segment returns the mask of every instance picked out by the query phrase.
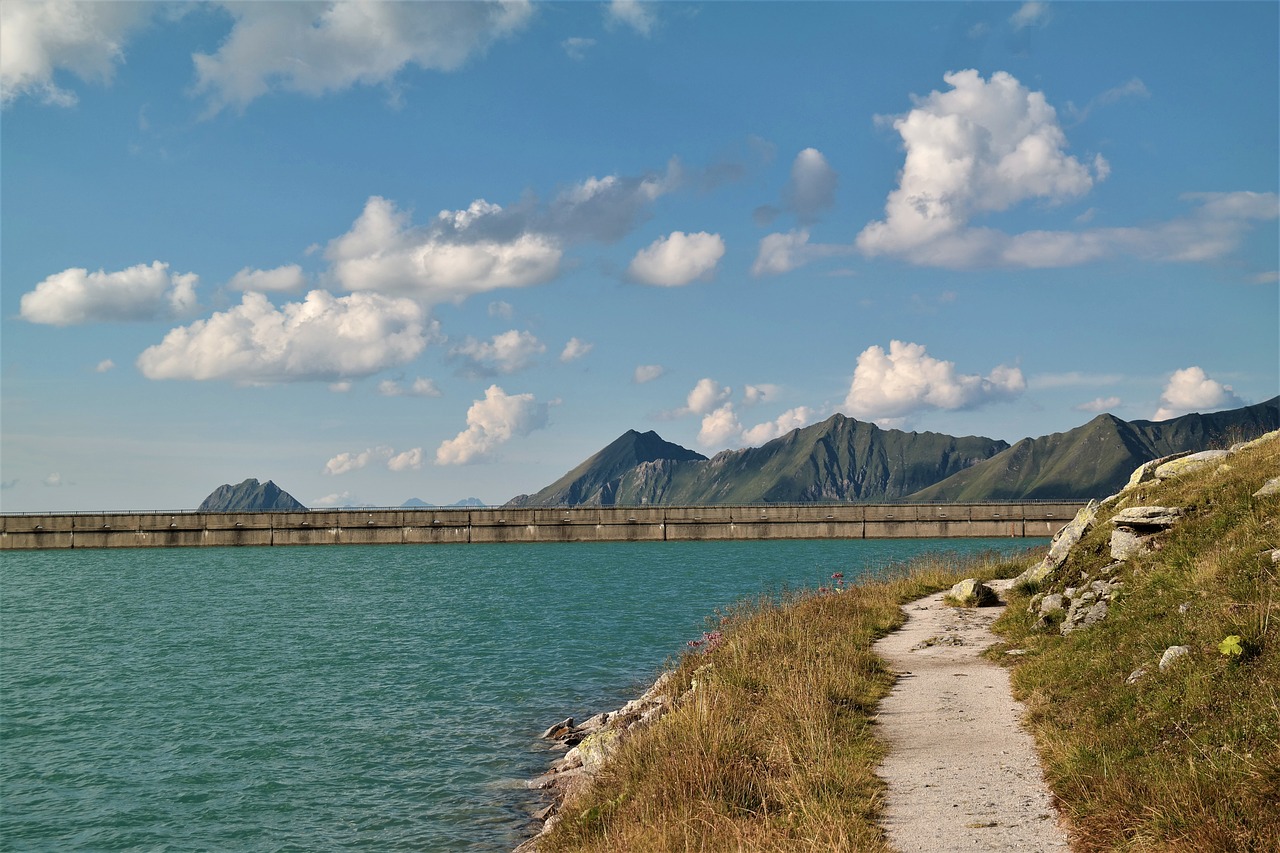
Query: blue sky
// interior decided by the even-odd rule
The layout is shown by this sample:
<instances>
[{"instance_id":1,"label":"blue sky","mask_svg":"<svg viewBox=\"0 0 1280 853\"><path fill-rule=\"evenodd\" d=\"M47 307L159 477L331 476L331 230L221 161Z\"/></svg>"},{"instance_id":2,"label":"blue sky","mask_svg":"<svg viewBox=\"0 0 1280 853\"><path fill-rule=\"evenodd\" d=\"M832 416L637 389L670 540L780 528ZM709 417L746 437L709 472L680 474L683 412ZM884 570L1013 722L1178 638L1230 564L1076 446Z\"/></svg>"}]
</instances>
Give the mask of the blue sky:
<instances>
[{"instance_id":1,"label":"blue sky","mask_svg":"<svg viewBox=\"0 0 1280 853\"><path fill-rule=\"evenodd\" d=\"M0 6L0 254L2 362L0 505L6 511L191 508L220 483L271 479L309 506L505 500L543 487L630 428L707 453L757 444L839 412L888 427L1015 440L1073 429L1104 410L1124 419L1158 419L1261 402L1280 390L1277 3L281 3L83 4L5 0Z\"/></svg>"}]
</instances>

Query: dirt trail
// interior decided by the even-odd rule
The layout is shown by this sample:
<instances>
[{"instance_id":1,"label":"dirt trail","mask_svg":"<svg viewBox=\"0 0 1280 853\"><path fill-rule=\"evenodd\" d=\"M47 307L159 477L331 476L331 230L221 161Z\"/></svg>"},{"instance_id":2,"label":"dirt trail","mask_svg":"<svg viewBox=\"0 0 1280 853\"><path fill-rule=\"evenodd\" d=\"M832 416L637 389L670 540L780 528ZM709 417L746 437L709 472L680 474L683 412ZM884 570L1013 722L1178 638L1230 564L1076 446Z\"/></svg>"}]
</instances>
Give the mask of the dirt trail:
<instances>
[{"instance_id":1,"label":"dirt trail","mask_svg":"<svg viewBox=\"0 0 1280 853\"><path fill-rule=\"evenodd\" d=\"M873 648L901 677L879 709L878 724L891 749L878 774L889 783L884 824L892 845L903 853L945 853L949 851L1007 851L1011 853L1068 853L1065 833L1060 828L1029 734L1019 724L1022 708L1012 697L1007 670L980 657L981 651L997 640L988 628L1004 607L956 608L945 606L939 593L904 606L909 618L904 627L877 642ZM1002 593L1010 582L994 581L988 584Z\"/></svg>"}]
</instances>

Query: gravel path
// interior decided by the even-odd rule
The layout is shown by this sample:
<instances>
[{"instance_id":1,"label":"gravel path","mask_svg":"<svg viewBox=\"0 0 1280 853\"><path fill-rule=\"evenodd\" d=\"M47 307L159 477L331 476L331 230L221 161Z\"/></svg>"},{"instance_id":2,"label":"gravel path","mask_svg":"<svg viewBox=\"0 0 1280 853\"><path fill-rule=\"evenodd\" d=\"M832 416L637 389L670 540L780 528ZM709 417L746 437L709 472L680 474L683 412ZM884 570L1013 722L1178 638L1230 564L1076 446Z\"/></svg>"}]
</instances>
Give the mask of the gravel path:
<instances>
[{"instance_id":1,"label":"gravel path","mask_svg":"<svg viewBox=\"0 0 1280 853\"><path fill-rule=\"evenodd\" d=\"M891 749L879 772L888 784L884 824L891 844L903 853L942 853L946 851L1007 851L1011 853L1068 853L1065 833L1060 828L1029 734L1020 727L1021 705L1012 698L1007 670L978 656L997 638L988 630L1004 606L972 609L945 606L942 592L905 605L909 618L903 628L878 641L873 648L900 675L895 687L879 708L878 724ZM988 584L1002 593L1010 582L994 581Z\"/></svg>"}]
</instances>

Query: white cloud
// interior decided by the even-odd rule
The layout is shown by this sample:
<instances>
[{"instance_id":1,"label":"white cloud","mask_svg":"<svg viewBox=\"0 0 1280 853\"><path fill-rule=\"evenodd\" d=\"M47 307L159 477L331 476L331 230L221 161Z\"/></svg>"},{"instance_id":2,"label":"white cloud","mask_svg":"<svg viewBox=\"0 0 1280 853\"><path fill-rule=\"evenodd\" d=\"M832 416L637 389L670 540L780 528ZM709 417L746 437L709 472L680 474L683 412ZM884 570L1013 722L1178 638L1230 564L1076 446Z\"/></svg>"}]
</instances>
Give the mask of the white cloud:
<instances>
[{"instance_id":1,"label":"white cloud","mask_svg":"<svg viewBox=\"0 0 1280 853\"><path fill-rule=\"evenodd\" d=\"M1046 2L1024 2L1014 14L1008 19L1015 30L1021 30L1032 26L1043 27L1047 23L1049 15L1049 8Z\"/></svg>"},{"instance_id":2,"label":"white cloud","mask_svg":"<svg viewBox=\"0 0 1280 853\"><path fill-rule=\"evenodd\" d=\"M1280 271L1274 270L1257 273L1248 277L1247 281L1252 284L1274 284L1280 281Z\"/></svg>"},{"instance_id":3,"label":"white cloud","mask_svg":"<svg viewBox=\"0 0 1280 853\"><path fill-rule=\"evenodd\" d=\"M876 422L898 424L904 418L927 409L966 409L1018 396L1025 390L1026 384L1020 369L999 365L986 376L957 373L954 363L931 358L923 345L892 340L888 354L878 345L870 346L859 355L850 390L844 404L844 411L853 417Z\"/></svg>"},{"instance_id":4,"label":"white cloud","mask_svg":"<svg viewBox=\"0 0 1280 853\"><path fill-rule=\"evenodd\" d=\"M590 353L594 347L594 343L585 342L576 337L572 337L566 344L560 355L559 359L562 363L566 363L574 361L583 357Z\"/></svg>"},{"instance_id":5,"label":"white cloud","mask_svg":"<svg viewBox=\"0 0 1280 853\"><path fill-rule=\"evenodd\" d=\"M508 320L513 318L514 314L514 308L509 302L499 300L489 303L487 310L489 316Z\"/></svg>"},{"instance_id":6,"label":"white cloud","mask_svg":"<svg viewBox=\"0 0 1280 853\"><path fill-rule=\"evenodd\" d=\"M149 265L141 264L116 272L107 273L101 269L91 273L82 268L71 268L50 276L20 298L20 316L29 322L61 326L106 322L142 321L179 318L188 314L196 307L195 287L199 277L193 273L171 274L167 263L156 261Z\"/></svg>"},{"instance_id":7,"label":"white cloud","mask_svg":"<svg viewBox=\"0 0 1280 853\"><path fill-rule=\"evenodd\" d=\"M43 480L43 484L47 487L57 488L68 484L63 479L61 474L56 472L50 474Z\"/></svg>"},{"instance_id":8,"label":"white cloud","mask_svg":"<svg viewBox=\"0 0 1280 853\"><path fill-rule=\"evenodd\" d=\"M95 368L95 372L100 373L105 373L115 368L115 364L113 360L109 359L105 359L98 363Z\"/></svg>"},{"instance_id":9,"label":"white cloud","mask_svg":"<svg viewBox=\"0 0 1280 853\"><path fill-rule=\"evenodd\" d=\"M898 186L887 198L885 219L868 224L857 237L857 246L869 255L921 256L938 265L966 265L987 249L985 234L966 232L967 223L975 215L1005 210L1025 200L1038 199L1059 203L1085 194L1094 183L1087 167L1065 153L1066 140L1053 109L1042 93L1029 91L1007 72L995 72L987 82L973 69L943 75L951 90L916 99L916 108L891 122L903 141L907 153Z\"/></svg>"},{"instance_id":10,"label":"white cloud","mask_svg":"<svg viewBox=\"0 0 1280 853\"><path fill-rule=\"evenodd\" d=\"M1101 413L1113 410L1121 405L1121 398L1117 396L1110 396L1106 397L1098 397L1091 401L1077 405L1073 408L1078 411L1093 413Z\"/></svg>"},{"instance_id":11,"label":"white cloud","mask_svg":"<svg viewBox=\"0 0 1280 853\"><path fill-rule=\"evenodd\" d=\"M648 37L656 24L656 18L651 4L640 0L611 0L606 13L606 20L611 23L626 25L641 35Z\"/></svg>"},{"instance_id":12,"label":"white cloud","mask_svg":"<svg viewBox=\"0 0 1280 853\"><path fill-rule=\"evenodd\" d=\"M648 217L654 201L676 190L686 181L683 167L676 158L671 158L664 173L653 172L638 176L609 175L602 178L591 177L560 192L547 206L545 210L526 213L528 220L524 227L543 233L554 235L557 239L569 242L593 241L614 242L633 230L639 222Z\"/></svg>"},{"instance_id":13,"label":"white cloud","mask_svg":"<svg viewBox=\"0 0 1280 853\"><path fill-rule=\"evenodd\" d=\"M732 389L721 385L720 383L710 378L704 378L698 381L687 397L686 412L698 415L705 415L711 412L729 399Z\"/></svg>"},{"instance_id":14,"label":"white cloud","mask_svg":"<svg viewBox=\"0 0 1280 853\"><path fill-rule=\"evenodd\" d=\"M767 235L761 239L757 256L751 269L752 276L774 275L786 273L819 259L850 254L855 251L854 247L837 244L818 244L809 242L810 235L808 229L799 229L784 233L776 233Z\"/></svg>"},{"instance_id":15,"label":"white cloud","mask_svg":"<svg viewBox=\"0 0 1280 853\"><path fill-rule=\"evenodd\" d=\"M316 499L311 502L310 506L315 507L343 507L360 505L364 502L361 501L349 491L345 491L340 493L333 493Z\"/></svg>"},{"instance_id":16,"label":"white cloud","mask_svg":"<svg viewBox=\"0 0 1280 853\"><path fill-rule=\"evenodd\" d=\"M289 303L277 310L262 293L246 292L238 306L169 332L161 343L146 349L137 360L138 368L150 379L225 380L253 384L314 380L336 382L346 378L366 376L408 362L421 353L428 343L429 328L422 308L412 300L387 298L376 294L354 294L340 298L316 289L308 294L303 302Z\"/></svg>"},{"instance_id":17,"label":"white cloud","mask_svg":"<svg viewBox=\"0 0 1280 853\"><path fill-rule=\"evenodd\" d=\"M211 113L231 105L240 108L273 90L317 96L358 86L389 83L407 66L447 72L455 70L496 41L521 29L534 14L528 0L455 3L390 3L350 0L346 2L225 4L236 23L215 54L194 54L197 92L208 94Z\"/></svg>"},{"instance_id":18,"label":"white cloud","mask_svg":"<svg viewBox=\"0 0 1280 853\"><path fill-rule=\"evenodd\" d=\"M661 377L665 372L665 368L660 365L638 365L635 369L633 375L633 382L636 384L645 384Z\"/></svg>"},{"instance_id":19,"label":"white cloud","mask_svg":"<svg viewBox=\"0 0 1280 853\"><path fill-rule=\"evenodd\" d=\"M85 81L111 82L116 66L124 61L124 44L129 30L142 22L149 11L144 4L93 2L71 2L59 0L6 0L0 6L0 105L7 106L23 96L39 97L44 103L61 106L73 106L78 100L76 93L59 87L55 81L55 72L68 71Z\"/></svg>"},{"instance_id":20,"label":"white cloud","mask_svg":"<svg viewBox=\"0 0 1280 853\"><path fill-rule=\"evenodd\" d=\"M784 201L791 210L795 212L801 223L808 224L814 222L824 212L833 206L838 177L821 152L814 148L806 148L799 153L793 162L789 182L784 193Z\"/></svg>"},{"instance_id":21,"label":"white cloud","mask_svg":"<svg viewBox=\"0 0 1280 853\"><path fill-rule=\"evenodd\" d=\"M246 267L237 272L227 284L231 289L245 291L270 292L294 292L303 289L306 283L306 277L297 263L266 270L259 270Z\"/></svg>"},{"instance_id":22,"label":"white cloud","mask_svg":"<svg viewBox=\"0 0 1280 853\"><path fill-rule=\"evenodd\" d=\"M503 218L503 208L478 199L465 210L442 211L428 228L412 228L408 213L397 210L394 203L376 195L370 198L349 232L331 241L324 252L338 281L349 291L374 290L386 294L412 297L425 303L460 302L471 295L499 288L528 286L545 282L558 272L562 251L557 242L547 235L527 232L490 237L485 226L498 225Z\"/></svg>"},{"instance_id":23,"label":"white cloud","mask_svg":"<svg viewBox=\"0 0 1280 853\"><path fill-rule=\"evenodd\" d=\"M596 44L595 39L580 37L571 37L561 41L561 46L569 58L579 62L585 59L588 50Z\"/></svg>"},{"instance_id":24,"label":"white cloud","mask_svg":"<svg viewBox=\"0 0 1280 853\"><path fill-rule=\"evenodd\" d=\"M380 395L390 397L441 397L442 393L437 384L432 379L417 377L408 387L402 386L398 381L388 379L379 383L377 390Z\"/></svg>"},{"instance_id":25,"label":"white cloud","mask_svg":"<svg viewBox=\"0 0 1280 853\"><path fill-rule=\"evenodd\" d=\"M746 406L774 401L782 389L778 385L763 383L757 385L745 384L743 401Z\"/></svg>"},{"instance_id":26,"label":"white cloud","mask_svg":"<svg viewBox=\"0 0 1280 853\"><path fill-rule=\"evenodd\" d=\"M455 437L442 443L436 451L436 465L460 465L481 461L489 457L497 446L546 426L548 419L548 405L537 402L532 394L509 395L497 385L492 385L486 390L484 399L475 401L466 414L467 428Z\"/></svg>"},{"instance_id":27,"label":"white cloud","mask_svg":"<svg viewBox=\"0 0 1280 853\"><path fill-rule=\"evenodd\" d=\"M742 427L736 415L732 403L725 403L704 415L697 439L700 445L709 448L723 448L739 439L742 434Z\"/></svg>"},{"instance_id":28,"label":"white cloud","mask_svg":"<svg viewBox=\"0 0 1280 853\"><path fill-rule=\"evenodd\" d=\"M526 368L531 365L536 357L546 351L546 347L532 334L526 331L510 330L493 337L490 342L482 341L468 336L463 343L452 347L449 352L449 358L461 362L460 372L465 376L476 378L510 374Z\"/></svg>"},{"instance_id":29,"label":"white cloud","mask_svg":"<svg viewBox=\"0 0 1280 853\"><path fill-rule=\"evenodd\" d=\"M802 406L788 410L773 421L765 422L751 428L743 430L741 438L744 443L749 446L758 446L811 423L815 418L816 413L808 407Z\"/></svg>"},{"instance_id":30,"label":"white cloud","mask_svg":"<svg viewBox=\"0 0 1280 853\"><path fill-rule=\"evenodd\" d=\"M1243 406L1245 402L1235 394L1232 386L1223 384L1209 377L1203 369L1196 365L1173 372L1162 394L1159 408L1153 416L1153 420L1160 421L1195 412L1203 412Z\"/></svg>"},{"instance_id":31,"label":"white cloud","mask_svg":"<svg viewBox=\"0 0 1280 853\"><path fill-rule=\"evenodd\" d=\"M659 238L636 254L628 268L629 277L642 283L659 286L683 286L700 279L705 280L711 278L717 265L725 252L725 245L720 235L704 232L688 233L676 231L664 238Z\"/></svg>"},{"instance_id":32,"label":"white cloud","mask_svg":"<svg viewBox=\"0 0 1280 853\"><path fill-rule=\"evenodd\" d=\"M392 471L397 472L409 470L418 470L422 467L423 461L423 450L419 447L392 456L387 462L387 468Z\"/></svg>"},{"instance_id":33,"label":"white cloud","mask_svg":"<svg viewBox=\"0 0 1280 853\"><path fill-rule=\"evenodd\" d=\"M357 452L345 452L337 454L326 462L324 473L328 475L336 476L366 467L370 462L390 458L393 453L391 448L382 446Z\"/></svg>"}]
</instances>

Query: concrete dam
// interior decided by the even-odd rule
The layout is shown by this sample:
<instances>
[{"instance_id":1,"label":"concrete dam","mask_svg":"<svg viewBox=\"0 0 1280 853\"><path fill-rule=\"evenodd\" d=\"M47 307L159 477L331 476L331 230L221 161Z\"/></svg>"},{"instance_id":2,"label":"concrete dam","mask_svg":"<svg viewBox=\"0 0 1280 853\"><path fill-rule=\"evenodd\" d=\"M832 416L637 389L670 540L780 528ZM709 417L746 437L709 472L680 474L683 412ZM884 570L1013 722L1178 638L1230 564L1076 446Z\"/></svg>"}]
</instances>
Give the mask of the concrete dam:
<instances>
[{"instance_id":1,"label":"concrete dam","mask_svg":"<svg viewBox=\"0 0 1280 853\"><path fill-rule=\"evenodd\" d=\"M129 512L0 515L0 550L142 547L267 546L350 544L411 544L725 540L992 537L1050 537L1073 518L1084 502L1013 502L960 504L811 504L685 507L673 506L543 508L534 509L484 508L351 509L286 512Z\"/></svg>"}]
</instances>

